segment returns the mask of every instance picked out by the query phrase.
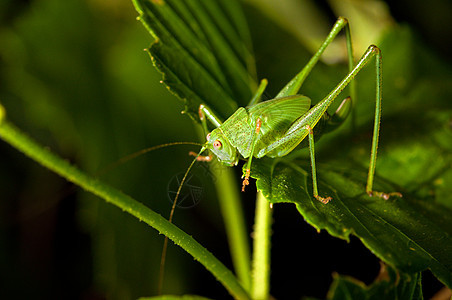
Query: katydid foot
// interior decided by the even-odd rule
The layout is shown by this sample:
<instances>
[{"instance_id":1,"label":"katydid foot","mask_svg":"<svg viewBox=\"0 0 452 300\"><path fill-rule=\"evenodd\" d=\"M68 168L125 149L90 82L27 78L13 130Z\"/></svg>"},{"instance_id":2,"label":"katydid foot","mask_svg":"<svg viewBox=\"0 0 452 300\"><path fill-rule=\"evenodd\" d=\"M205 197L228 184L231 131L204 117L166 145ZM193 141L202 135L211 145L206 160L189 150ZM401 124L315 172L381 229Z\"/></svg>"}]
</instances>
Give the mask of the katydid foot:
<instances>
[{"instance_id":1,"label":"katydid foot","mask_svg":"<svg viewBox=\"0 0 452 300\"><path fill-rule=\"evenodd\" d=\"M333 199L331 198L333 197L322 197L318 195L314 195L314 196L316 199L324 204L326 204Z\"/></svg>"},{"instance_id":2,"label":"katydid foot","mask_svg":"<svg viewBox=\"0 0 452 300\"><path fill-rule=\"evenodd\" d=\"M392 196L393 196L401 198L404 196L401 193L397 192L392 192L388 193L375 191L367 191L367 194L371 197L377 197L385 199L383 200L387 200Z\"/></svg>"},{"instance_id":3,"label":"katydid foot","mask_svg":"<svg viewBox=\"0 0 452 300\"><path fill-rule=\"evenodd\" d=\"M242 185L242 192L245 192L245 189L247 185L249 185L250 169L246 169L245 174L245 175L241 177L244 178Z\"/></svg>"},{"instance_id":4,"label":"katydid foot","mask_svg":"<svg viewBox=\"0 0 452 300\"><path fill-rule=\"evenodd\" d=\"M189 154L189 156L193 156L197 157L196 160L199 161L210 162L212 159L212 155L202 156L198 156L198 153L196 153L192 151L190 151Z\"/></svg>"}]
</instances>

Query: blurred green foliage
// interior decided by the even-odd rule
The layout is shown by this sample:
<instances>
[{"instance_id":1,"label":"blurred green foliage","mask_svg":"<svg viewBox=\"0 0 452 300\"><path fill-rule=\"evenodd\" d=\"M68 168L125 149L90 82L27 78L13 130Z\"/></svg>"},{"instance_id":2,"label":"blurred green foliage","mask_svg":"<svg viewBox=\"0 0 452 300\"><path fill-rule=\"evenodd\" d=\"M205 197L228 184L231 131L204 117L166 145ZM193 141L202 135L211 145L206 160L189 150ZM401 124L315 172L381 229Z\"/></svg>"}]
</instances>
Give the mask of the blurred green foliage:
<instances>
[{"instance_id":1,"label":"blurred green foliage","mask_svg":"<svg viewBox=\"0 0 452 300\"><path fill-rule=\"evenodd\" d=\"M7 110L7 117L40 142L93 174L117 159L142 148L173 141L196 141L190 120L180 115L183 106L159 83L161 76L153 67L144 49L152 40L136 19L136 12L131 3L69 0L63 1L34 1L26 5L4 24L0 31L1 61L0 100ZM70 186L60 179L17 154L2 143L3 156L0 171L1 210L3 234L0 238L5 258L16 257L2 262L2 270L13 270L3 281L10 287L6 293L12 295L18 293L24 296L81 293L99 293L123 299L150 294L156 285L162 238L129 216L97 199ZM164 215L168 215L171 204L167 195L167 186L172 177L185 170L189 163L187 152L193 148L176 147L152 153L118 168L106 175L107 180ZM45 231L47 224L56 230L62 216L92 239L84 244L68 235L56 251L61 255L61 263L69 263L66 279L61 278L61 267L51 267L54 261L50 254L41 255L40 251L53 249L52 243L60 234ZM173 291L184 290L188 282L177 276L178 255L174 255L168 266L168 275ZM11 241L6 234L12 230L22 232L23 240ZM195 210L208 210L215 202L204 201ZM78 251L91 252L94 257L82 256L86 260L78 262ZM213 228L221 227L214 217L208 221L214 223ZM60 211L66 206L73 207L71 211ZM24 259L27 254L39 261ZM191 227L189 218L182 226ZM179 214L182 220L186 210L182 210ZM31 289L22 290L23 285ZM27 233L34 237L27 238Z\"/></svg>"}]
</instances>

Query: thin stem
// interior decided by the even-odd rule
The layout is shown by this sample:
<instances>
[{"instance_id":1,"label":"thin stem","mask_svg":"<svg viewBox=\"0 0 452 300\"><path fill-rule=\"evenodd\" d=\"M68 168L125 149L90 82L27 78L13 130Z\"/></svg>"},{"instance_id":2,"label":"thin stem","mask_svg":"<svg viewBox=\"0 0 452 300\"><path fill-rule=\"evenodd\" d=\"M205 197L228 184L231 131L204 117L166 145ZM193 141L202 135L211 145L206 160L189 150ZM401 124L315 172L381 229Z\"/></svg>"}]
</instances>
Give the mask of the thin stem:
<instances>
[{"instance_id":1,"label":"thin stem","mask_svg":"<svg viewBox=\"0 0 452 300\"><path fill-rule=\"evenodd\" d=\"M244 288L249 291L251 283L250 266L250 260L251 256L249 247L248 232L245 225L245 220L242 205L240 199L239 190L237 186L234 173L232 169L221 165L217 161L212 162L211 169L215 176L216 180L215 184L223 218L225 223L226 232L228 239L233 265L239 280Z\"/></svg>"},{"instance_id":2,"label":"thin stem","mask_svg":"<svg viewBox=\"0 0 452 300\"><path fill-rule=\"evenodd\" d=\"M255 225L253 251L253 258L252 265L253 269L252 286L251 294L253 299L269 299L270 260L270 250L271 244L270 242L271 230L272 210L266 198L259 192L257 196L256 207Z\"/></svg>"},{"instance_id":3,"label":"thin stem","mask_svg":"<svg viewBox=\"0 0 452 300\"><path fill-rule=\"evenodd\" d=\"M251 281L250 262L250 253L248 237L249 235L245 223L245 219L240 197L233 170L224 166L215 159L209 163L209 167L213 174L215 179L215 186L220 207L223 218L225 224L225 228L234 269L242 286L248 291L250 290ZM198 133L203 139L207 132L201 132L197 126ZM202 123L206 123L205 118Z\"/></svg>"},{"instance_id":4,"label":"thin stem","mask_svg":"<svg viewBox=\"0 0 452 300\"><path fill-rule=\"evenodd\" d=\"M0 123L0 138L4 140L17 149L44 166L77 185L127 212L159 231L185 250L208 269L223 285L235 299L249 299L249 295L240 284L235 276L216 258L189 235L167 220L160 215L129 196L119 191L84 173L63 159L59 158L48 150L38 144L20 131L10 123L4 121Z\"/></svg>"}]
</instances>

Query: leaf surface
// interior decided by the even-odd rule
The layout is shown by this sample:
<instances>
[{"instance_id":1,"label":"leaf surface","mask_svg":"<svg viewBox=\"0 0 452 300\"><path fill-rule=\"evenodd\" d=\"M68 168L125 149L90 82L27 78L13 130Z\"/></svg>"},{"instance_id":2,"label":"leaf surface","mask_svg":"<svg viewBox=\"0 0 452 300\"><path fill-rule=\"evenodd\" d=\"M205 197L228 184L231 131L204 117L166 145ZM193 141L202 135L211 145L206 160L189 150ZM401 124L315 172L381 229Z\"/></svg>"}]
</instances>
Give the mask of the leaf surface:
<instances>
[{"instance_id":1,"label":"leaf surface","mask_svg":"<svg viewBox=\"0 0 452 300\"><path fill-rule=\"evenodd\" d=\"M351 277L335 274L333 283L327 295L327 299L332 300L341 300L364 299L369 300L376 299L405 299L422 300L423 298L422 292L421 273L411 274L398 273L391 268L383 267L388 269L381 278L377 278L371 285L367 286L363 283Z\"/></svg>"},{"instance_id":2,"label":"leaf surface","mask_svg":"<svg viewBox=\"0 0 452 300\"><path fill-rule=\"evenodd\" d=\"M451 187L452 153L452 108L449 100L452 95L452 89L445 84L452 79L451 73L429 57L429 66L438 70L437 77L413 77L399 87L393 81L411 77L403 76L404 72L423 69L422 63L428 59L419 49L411 62L395 66L390 64L407 53L398 52L397 47L416 49L415 41L407 28L393 31L382 43L386 48L384 52L387 63L383 112L382 128L377 163L377 174L374 184L374 190L388 192L397 191L403 193L403 198L391 197L388 201L369 197L365 192L370 150L370 143L374 104L370 101L357 103L359 128L351 136L342 130L316 144L316 156L320 196L330 196L334 199L327 206L313 198L311 171L308 155L296 154L276 160L266 160L256 161L252 174L257 180L257 186L271 203L294 203L304 219L318 230L325 229L332 235L347 240L352 233L360 238L364 245L385 262L407 273L415 273L429 268L444 283L450 287L452 282L452 212L450 208L452 201ZM362 85L370 91L361 94L360 99L376 97L373 90L365 80ZM366 72L363 77L372 76Z\"/></svg>"},{"instance_id":3,"label":"leaf surface","mask_svg":"<svg viewBox=\"0 0 452 300\"><path fill-rule=\"evenodd\" d=\"M163 74L163 81L173 93L186 102L186 112L193 116L197 113L198 107L201 103L206 104L214 110L224 119L231 115L239 105L244 105L251 99L252 91L256 86L254 71L254 63L245 21L239 5L236 1L166 1L134 0L135 7L140 14L139 18L156 40L148 50L156 66Z\"/></svg>"},{"instance_id":4,"label":"leaf surface","mask_svg":"<svg viewBox=\"0 0 452 300\"><path fill-rule=\"evenodd\" d=\"M257 186L271 203L293 203L304 219L319 230L324 229L334 236L346 239L353 233L379 258L404 272L415 273L429 268L445 284L452 287L452 210L452 167L452 109L450 100L452 96L450 67L446 67L419 43L408 28L402 27L391 31L379 45L383 53L383 118L374 189L378 191L403 193L403 198L392 198L388 201L368 197L365 192L375 97L375 73L372 67L367 68L358 75L359 98L355 104L357 125L352 137L345 126L330 137L324 137L316 149L320 195L334 197L327 206L313 199L309 160L296 154L280 159L253 160L252 176L257 179ZM246 104L255 88L253 61L242 14L235 1L160 1L134 0L143 23L157 40L149 50L156 66L164 75L164 83L180 98L186 100L187 112L194 115L200 103L206 103L224 119L231 115L237 107ZM308 78L302 92L317 102L337 83L326 80L337 77L337 68L328 69L319 64L321 71L311 74L320 77L313 81ZM275 57L285 57L279 53L274 53Z\"/></svg>"}]
</instances>

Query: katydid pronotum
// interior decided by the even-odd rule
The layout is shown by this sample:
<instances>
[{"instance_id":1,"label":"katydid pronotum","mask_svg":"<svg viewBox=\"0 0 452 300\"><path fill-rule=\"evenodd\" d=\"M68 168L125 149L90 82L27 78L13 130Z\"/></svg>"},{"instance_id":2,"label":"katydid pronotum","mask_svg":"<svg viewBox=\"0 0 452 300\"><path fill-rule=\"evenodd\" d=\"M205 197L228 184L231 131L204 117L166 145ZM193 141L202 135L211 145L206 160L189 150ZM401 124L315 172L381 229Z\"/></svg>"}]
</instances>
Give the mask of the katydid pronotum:
<instances>
[{"instance_id":1,"label":"katydid pronotum","mask_svg":"<svg viewBox=\"0 0 452 300\"><path fill-rule=\"evenodd\" d=\"M247 107L241 107L225 121L221 122L211 109L201 103L199 110L199 115L207 140L198 154L191 152L196 157L191 164L181 182L174 200L169 220L171 221L179 194L189 171L197 160L210 161L214 154L221 163L231 166L236 165L240 158L247 160L244 170L242 192L248 184L251 172L251 163L254 158L261 158L265 156L273 158L285 156L295 149L308 145L310 154L312 174L313 197L325 204L332 200L331 196L320 196L318 191L315 161L314 136L319 136L321 131L329 131L342 123L348 115L352 107L351 99L356 100L355 86L353 80L363 67L374 57L376 61L376 97L374 125L369 168L367 179L366 192L369 196L374 196L388 199L392 196L402 197L399 192L382 192L373 190L380 124L382 91L381 52L377 46L370 45L358 62L354 63L352 44L349 25L347 19L339 17L325 40L318 50L303 69L280 91L274 99L260 102L267 84L267 80L263 79ZM334 39L344 28L348 55L348 73L344 78L326 97L311 108L311 101L308 97L298 94L302 84L313 68L326 48ZM350 96L343 100L335 113L331 117L326 110L348 85ZM160 281L162 279L167 241L166 238L162 255ZM211 122L216 128L207 135L207 121ZM206 156L200 156L205 150L209 150L210 154ZM301 143L308 136L308 143Z\"/></svg>"}]
</instances>

